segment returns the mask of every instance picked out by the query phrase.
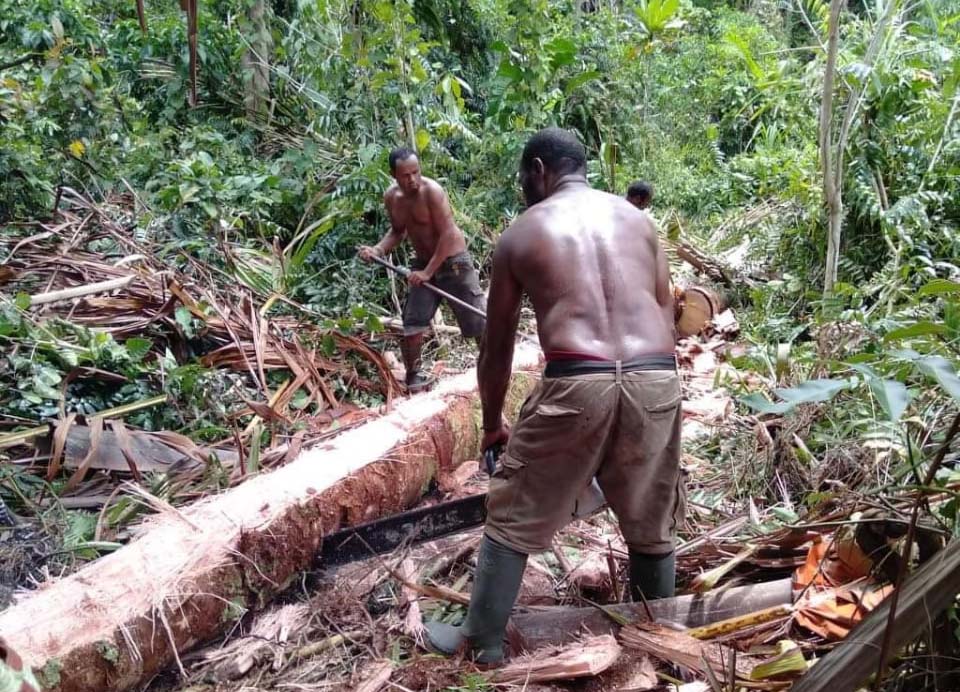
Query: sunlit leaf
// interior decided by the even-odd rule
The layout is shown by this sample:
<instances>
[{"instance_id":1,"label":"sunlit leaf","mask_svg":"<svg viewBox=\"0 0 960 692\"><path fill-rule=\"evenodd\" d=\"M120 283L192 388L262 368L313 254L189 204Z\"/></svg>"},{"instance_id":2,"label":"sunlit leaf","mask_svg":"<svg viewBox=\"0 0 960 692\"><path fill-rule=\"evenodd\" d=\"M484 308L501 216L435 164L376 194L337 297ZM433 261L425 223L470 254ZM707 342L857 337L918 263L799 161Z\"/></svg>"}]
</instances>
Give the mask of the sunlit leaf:
<instances>
[{"instance_id":1,"label":"sunlit leaf","mask_svg":"<svg viewBox=\"0 0 960 692\"><path fill-rule=\"evenodd\" d=\"M946 330L945 326L942 324L925 321L890 331L884 336L884 340L889 341L900 340L924 336L943 334Z\"/></svg>"},{"instance_id":2,"label":"sunlit leaf","mask_svg":"<svg viewBox=\"0 0 960 692\"><path fill-rule=\"evenodd\" d=\"M960 403L960 377L957 376L956 370L952 364L944 358L939 356L927 356L917 361L918 367L926 374L934 378L949 395Z\"/></svg>"}]
</instances>

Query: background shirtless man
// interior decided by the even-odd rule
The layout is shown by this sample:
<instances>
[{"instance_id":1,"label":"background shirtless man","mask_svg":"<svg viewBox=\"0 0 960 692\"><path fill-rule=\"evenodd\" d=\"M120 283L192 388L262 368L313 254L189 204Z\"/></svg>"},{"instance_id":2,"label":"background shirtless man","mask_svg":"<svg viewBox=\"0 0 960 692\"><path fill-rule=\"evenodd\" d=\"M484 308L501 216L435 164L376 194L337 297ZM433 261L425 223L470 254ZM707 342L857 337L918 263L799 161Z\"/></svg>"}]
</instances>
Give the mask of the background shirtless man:
<instances>
[{"instance_id":1,"label":"background shirtless man","mask_svg":"<svg viewBox=\"0 0 960 692\"><path fill-rule=\"evenodd\" d=\"M389 163L395 182L385 193L384 200L392 228L375 246L361 246L359 256L368 263L373 254L384 258L408 236L413 246L416 258L409 277L410 289L403 310L404 335L401 346L406 373L406 388L412 393L429 387L433 380L420 372L423 341L440 301L440 297L422 285L426 281L483 311L485 305L477 274L462 232L455 223L446 193L436 181L421 175L419 159L411 149L400 148L390 152ZM450 303L463 336L479 340L484 328L484 320L473 312Z\"/></svg>"},{"instance_id":2,"label":"background shirtless man","mask_svg":"<svg viewBox=\"0 0 960 692\"><path fill-rule=\"evenodd\" d=\"M429 645L448 655L467 643L478 663L495 664L501 661L503 637L529 553L548 550L555 532L572 519L579 494L595 476L618 520L629 548L631 593L650 599L674 595L674 533L685 512L680 460L681 395L674 354L674 320L667 259L649 218L624 199L589 188L585 175L585 151L573 133L551 128L532 136L521 155L520 180L529 208L502 236L495 250L489 300L489 320L478 367L484 431L482 448L507 444L501 463L490 482L486 522L467 618L460 627L428 622ZM502 418L523 294L532 302L547 363L542 382L525 402L512 435Z\"/></svg>"}]
</instances>

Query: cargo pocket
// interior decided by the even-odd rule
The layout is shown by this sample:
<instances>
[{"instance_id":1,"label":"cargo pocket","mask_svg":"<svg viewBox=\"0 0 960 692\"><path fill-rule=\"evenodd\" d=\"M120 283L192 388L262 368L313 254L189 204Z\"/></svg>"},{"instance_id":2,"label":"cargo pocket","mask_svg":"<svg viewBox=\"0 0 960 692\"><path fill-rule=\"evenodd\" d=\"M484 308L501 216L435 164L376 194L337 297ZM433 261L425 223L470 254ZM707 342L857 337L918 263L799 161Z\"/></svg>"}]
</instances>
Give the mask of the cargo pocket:
<instances>
[{"instance_id":1,"label":"cargo pocket","mask_svg":"<svg viewBox=\"0 0 960 692\"><path fill-rule=\"evenodd\" d=\"M677 532L682 525L685 519L687 506L687 496L686 487L689 473L681 466L678 473L674 508L672 513L671 538L674 538Z\"/></svg>"},{"instance_id":2,"label":"cargo pocket","mask_svg":"<svg viewBox=\"0 0 960 692\"><path fill-rule=\"evenodd\" d=\"M542 403L536 408L535 415L551 418L560 418L578 416L584 410L580 407L575 407L564 405Z\"/></svg>"},{"instance_id":3,"label":"cargo pocket","mask_svg":"<svg viewBox=\"0 0 960 692\"><path fill-rule=\"evenodd\" d=\"M665 402L656 404L649 404L644 407L647 415L648 420L664 420L670 418L681 402L681 397L679 393L675 396Z\"/></svg>"},{"instance_id":4,"label":"cargo pocket","mask_svg":"<svg viewBox=\"0 0 960 692\"><path fill-rule=\"evenodd\" d=\"M511 436L506 450L508 455L521 462L536 461L553 456L560 450L569 450L571 443L575 444L579 417L583 411L582 407L555 402L552 392L546 392L542 398L528 407Z\"/></svg>"},{"instance_id":5,"label":"cargo pocket","mask_svg":"<svg viewBox=\"0 0 960 692\"><path fill-rule=\"evenodd\" d=\"M520 460L513 457L508 454L503 454L497 462L497 466L492 477L497 479L508 480L522 471L526 464Z\"/></svg>"},{"instance_id":6,"label":"cargo pocket","mask_svg":"<svg viewBox=\"0 0 960 692\"><path fill-rule=\"evenodd\" d=\"M644 424L641 444L646 456L651 457L658 456L666 450L675 437L675 430L679 424L681 400L680 394L676 394L668 400L644 406Z\"/></svg>"},{"instance_id":7,"label":"cargo pocket","mask_svg":"<svg viewBox=\"0 0 960 692\"><path fill-rule=\"evenodd\" d=\"M508 454L500 456L496 469L489 482L486 504L488 522L505 530L513 523L517 500L521 492L522 474L526 464Z\"/></svg>"}]
</instances>

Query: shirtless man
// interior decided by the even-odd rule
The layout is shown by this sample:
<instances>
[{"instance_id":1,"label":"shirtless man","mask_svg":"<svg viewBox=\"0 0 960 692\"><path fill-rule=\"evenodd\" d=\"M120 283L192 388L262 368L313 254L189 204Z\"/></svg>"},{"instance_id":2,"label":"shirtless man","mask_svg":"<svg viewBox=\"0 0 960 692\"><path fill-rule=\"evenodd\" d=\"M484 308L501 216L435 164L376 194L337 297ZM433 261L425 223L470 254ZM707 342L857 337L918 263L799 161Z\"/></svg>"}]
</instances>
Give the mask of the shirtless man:
<instances>
[{"instance_id":1,"label":"shirtless man","mask_svg":"<svg viewBox=\"0 0 960 692\"><path fill-rule=\"evenodd\" d=\"M629 548L631 595L651 599L674 595L674 535L685 510L680 458L681 390L675 366L673 308L667 259L647 216L621 198L589 188L585 175L585 152L575 135L555 128L540 131L528 141L521 159L520 180L529 208L501 237L495 250L489 300L490 318L482 345L478 374L483 416L482 449L504 443L505 452L489 486L486 521L467 618L460 627L428 622L429 646L450 655L466 643L476 661L486 664L499 664L506 625L519 589L528 554L548 550L555 532L569 521L581 492L595 476L617 518ZM531 300L547 365L540 385L524 403L512 434L502 417L523 294Z\"/></svg>"},{"instance_id":2,"label":"shirtless man","mask_svg":"<svg viewBox=\"0 0 960 692\"><path fill-rule=\"evenodd\" d=\"M409 278L410 288L403 311L404 334L401 347L406 373L406 387L412 393L428 388L433 380L421 373L421 352L426 332L439 305L440 297L422 285L427 281L481 310L486 310L477 275L462 232L455 223L446 193L436 181L421 175L419 159L411 149L400 148L390 152L389 161L391 172L396 182L385 192L384 201L392 227L375 246L362 246L359 250L360 258L369 262L374 255L384 258L408 236L413 245L416 258ZM463 336L479 340L484 328L484 320L474 313L450 302Z\"/></svg>"},{"instance_id":3,"label":"shirtless man","mask_svg":"<svg viewBox=\"0 0 960 692\"><path fill-rule=\"evenodd\" d=\"M645 181L636 180L627 188L626 200L639 209L644 210L649 208L652 202L653 196L653 186Z\"/></svg>"}]
</instances>

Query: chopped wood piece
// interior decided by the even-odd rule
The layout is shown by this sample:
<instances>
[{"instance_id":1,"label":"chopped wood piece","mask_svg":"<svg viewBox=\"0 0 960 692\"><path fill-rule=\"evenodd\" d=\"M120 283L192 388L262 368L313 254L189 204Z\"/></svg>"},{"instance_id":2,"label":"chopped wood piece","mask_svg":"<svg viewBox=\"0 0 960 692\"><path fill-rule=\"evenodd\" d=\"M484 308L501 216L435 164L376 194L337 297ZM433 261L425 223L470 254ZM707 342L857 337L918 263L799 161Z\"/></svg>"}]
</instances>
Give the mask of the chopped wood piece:
<instances>
[{"instance_id":1,"label":"chopped wood piece","mask_svg":"<svg viewBox=\"0 0 960 692\"><path fill-rule=\"evenodd\" d=\"M627 647L641 651L663 661L680 665L707 675L707 665L721 679L725 678L729 656L728 649L720 645L702 642L683 632L679 632L657 624L642 623L625 627L619 633L620 641ZM746 655L736 655L736 669L738 677L748 680L752 669L762 661Z\"/></svg>"},{"instance_id":2,"label":"chopped wood piece","mask_svg":"<svg viewBox=\"0 0 960 692\"><path fill-rule=\"evenodd\" d=\"M585 551L580 561L569 574L569 582L582 592L610 594L612 590L612 586L609 569L605 555L592 551Z\"/></svg>"},{"instance_id":3,"label":"chopped wood piece","mask_svg":"<svg viewBox=\"0 0 960 692\"><path fill-rule=\"evenodd\" d=\"M622 649L613 636L608 634L588 639L561 649L545 649L518 658L493 673L492 680L502 684L523 684L577 678L597 675L613 665L621 654Z\"/></svg>"},{"instance_id":4,"label":"chopped wood piece","mask_svg":"<svg viewBox=\"0 0 960 692\"><path fill-rule=\"evenodd\" d=\"M127 276L86 285L78 286L46 293L37 294L31 297L31 306L35 306L102 292L106 292L127 286L136 278L135 273Z\"/></svg>"},{"instance_id":5,"label":"chopped wood piece","mask_svg":"<svg viewBox=\"0 0 960 692\"><path fill-rule=\"evenodd\" d=\"M697 287L690 287L682 291L682 311L676 325L678 333L683 337L691 336L700 333L710 322L719 311L719 300L715 295L705 289Z\"/></svg>"},{"instance_id":6,"label":"chopped wood piece","mask_svg":"<svg viewBox=\"0 0 960 692\"><path fill-rule=\"evenodd\" d=\"M393 672L394 667L392 662L388 660L383 660L375 663L366 668L361 677L363 681L358 685L353 688L353 692L377 692L383 688L389 680Z\"/></svg>"},{"instance_id":7,"label":"chopped wood piece","mask_svg":"<svg viewBox=\"0 0 960 692\"><path fill-rule=\"evenodd\" d=\"M305 604L291 604L277 608L271 609L259 615L248 633L230 642L226 646L208 653L204 656L205 662L215 664L213 676L217 681L234 680L243 676L255 665L269 657L277 646L286 642L291 633L304 629L311 617L310 607Z\"/></svg>"}]
</instances>

